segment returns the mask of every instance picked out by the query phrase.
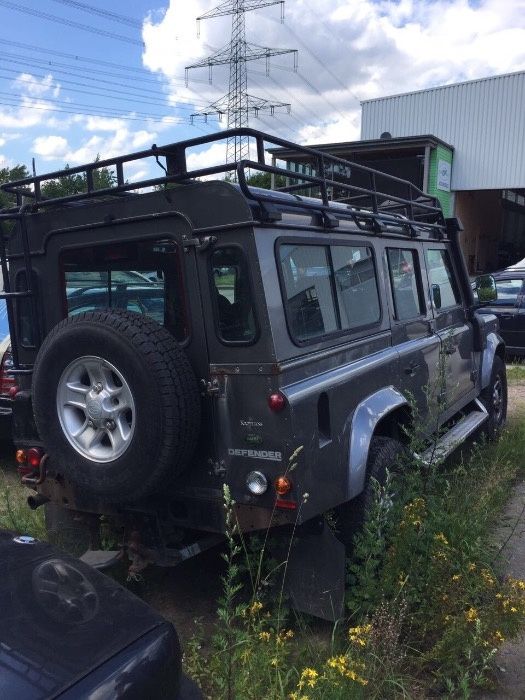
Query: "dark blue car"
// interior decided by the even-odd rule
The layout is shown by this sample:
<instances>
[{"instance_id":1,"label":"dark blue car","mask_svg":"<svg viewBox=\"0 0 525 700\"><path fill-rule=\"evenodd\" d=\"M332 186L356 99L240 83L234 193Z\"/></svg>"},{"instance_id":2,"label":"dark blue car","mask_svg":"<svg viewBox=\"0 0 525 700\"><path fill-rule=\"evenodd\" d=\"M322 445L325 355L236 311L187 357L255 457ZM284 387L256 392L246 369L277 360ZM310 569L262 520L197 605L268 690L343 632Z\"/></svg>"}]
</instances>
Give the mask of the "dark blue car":
<instances>
[{"instance_id":1,"label":"dark blue car","mask_svg":"<svg viewBox=\"0 0 525 700\"><path fill-rule=\"evenodd\" d=\"M181 672L181 649L174 627L142 601L111 579L79 560L31 537L19 537L9 532L0 530L0 698L27 700L77 700L81 699L104 700L199 700L203 697L198 688Z\"/></svg>"}]
</instances>

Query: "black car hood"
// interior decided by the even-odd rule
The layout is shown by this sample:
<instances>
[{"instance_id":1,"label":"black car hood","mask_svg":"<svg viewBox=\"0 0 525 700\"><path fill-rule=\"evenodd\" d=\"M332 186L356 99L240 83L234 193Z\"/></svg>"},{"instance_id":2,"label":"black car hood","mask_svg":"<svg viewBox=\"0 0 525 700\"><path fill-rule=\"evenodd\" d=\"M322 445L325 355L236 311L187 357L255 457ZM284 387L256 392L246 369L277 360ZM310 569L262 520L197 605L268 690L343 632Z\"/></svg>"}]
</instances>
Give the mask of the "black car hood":
<instances>
[{"instance_id":1,"label":"black car hood","mask_svg":"<svg viewBox=\"0 0 525 700\"><path fill-rule=\"evenodd\" d=\"M17 537L11 533L0 531L0 698L17 697L29 700L54 697L148 632L166 622L148 606L109 578L74 558L45 543Z\"/></svg>"}]
</instances>

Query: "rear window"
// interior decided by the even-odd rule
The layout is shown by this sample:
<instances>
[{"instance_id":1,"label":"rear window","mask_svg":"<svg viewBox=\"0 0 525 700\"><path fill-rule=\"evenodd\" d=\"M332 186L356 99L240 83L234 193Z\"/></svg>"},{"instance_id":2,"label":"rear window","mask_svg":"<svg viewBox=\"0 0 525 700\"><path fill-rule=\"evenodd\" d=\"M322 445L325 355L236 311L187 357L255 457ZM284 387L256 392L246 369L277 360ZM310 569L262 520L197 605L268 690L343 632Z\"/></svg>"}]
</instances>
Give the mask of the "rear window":
<instances>
[{"instance_id":1,"label":"rear window","mask_svg":"<svg viewBox=\"0 0 525 700\"><path fill-rule=\"evenodd\" d=\"M178 250L173 242L144 242L69 251L61 256L66 307L68 316L104 308L118 308L144 315L167 327L179 341L183 341L188 334L182 289Z\"/></svg>"},{"instance_id":2,"label":"rear window","mask_svg":"<svg viewBox=\"0 0 525 700\"><path fill-rule=\"evenodd\" d=\"M376 324L380 318L380 306L374 264L371 249L365 246L352 246L290 245L282 244L279 249L280 263L285 295L285 307L290 333L293 339L301 343L338 332L353 330Z\"/></svg>"},{"instance_id":3,"label":"rear window","mask_svg":"<svg viewBox=\"0 0 525 700\"><path fill-rule=\"evenodd\" d=\"M251 344L256 340L257 332L257 326L247 263L243 252L239 247L229 246L216 249L210 256L212 293L216 324L217 335L221 341L227 344Z\"/></svg>"}]
</instances>

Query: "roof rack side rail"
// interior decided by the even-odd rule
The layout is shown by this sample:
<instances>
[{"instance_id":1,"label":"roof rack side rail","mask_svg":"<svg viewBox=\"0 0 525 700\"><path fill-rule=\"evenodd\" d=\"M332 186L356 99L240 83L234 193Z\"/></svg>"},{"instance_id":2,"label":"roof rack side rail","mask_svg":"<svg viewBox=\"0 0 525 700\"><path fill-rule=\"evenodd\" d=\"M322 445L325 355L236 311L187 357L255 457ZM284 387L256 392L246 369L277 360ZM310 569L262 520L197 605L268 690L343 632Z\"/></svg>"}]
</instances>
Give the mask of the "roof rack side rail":
<instances>
[{"instance_id":1,"label":"roof rack side rail","mask_svg":"<svg viewBox=\"0 0 525 700\"><path fill-rule=\"evenodd\" d=\"M297 145L283 139L247 127L228 130L162 146L153 145L150 149L30 177L2 185L1 189L15 195L18 201L29 196L36 208L53 204L61 204L76 200L109 195L176 182L183 182L207 175L231 172L236 172L243 192L257 199L242 172L249 167L273 173L283 174L290 179L306 179L306 173L299 173L267 165L265 161L265 144L292 149L308 159L314 164L315 173L310 181L319 187L322 206L328 206L330 188L369 194L371 209L377 214L381 209L381 199L404 203L407 208L407 218L414 221L417 209L419 214L425 213L444 226L444 220L438 200L430 196L408 181L306 146ZM254 139L256 148L256 159L222 164L207 168L188 169L187 149L223 141L236 136L246 136ZM86 181L86 191L62 197L45 199L42 194L44 182L78 174L84 176ZM163 176L129 183L124 179L124 166L128 163L145 159L153 156L164 172ZM95 170L112 167L116 173L116 185L101 189L95 189L94 179ZM352 179L353 170L369 180L369 187L360 187ZM166 160L165 166L158 160L162 155ZM402 197L397 193L407 191L407 197ZM336 173L342 173L341 179L336 179ZM386 185L378 186L378 180ZM393 192L384 192L385 188Z\"/></svg>"}]
</instances>

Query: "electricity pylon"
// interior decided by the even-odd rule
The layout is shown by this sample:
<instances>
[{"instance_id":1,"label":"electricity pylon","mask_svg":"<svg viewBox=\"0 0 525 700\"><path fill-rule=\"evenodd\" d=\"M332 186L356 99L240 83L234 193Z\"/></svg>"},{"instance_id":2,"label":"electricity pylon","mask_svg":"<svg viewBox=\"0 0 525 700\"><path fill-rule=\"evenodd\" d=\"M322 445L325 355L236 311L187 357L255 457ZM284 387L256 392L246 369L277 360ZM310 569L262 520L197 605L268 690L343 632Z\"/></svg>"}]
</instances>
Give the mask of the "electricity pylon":
<instances>
[{"instance_id":1,"label":"electricity pylon","mask_svg":"<svg viewBox=\"0 0 525 700\"><path fill-rule=\"evenodd\" d=\"M191 115L191 119L202 117L206 122L209 115L218 115L219 119L226 113L228 129L248 126L250 112L256 117L261 111L268 112L273 115L276 109L285 108L289 114L291 107L290 103L272 102L250 95L247 90L247 62L262 59L266 60L266 75L270 73L270 57L294 53L294 71L297 71L297 49L279 49L264 47L246 41L245 13L250 11L277 4L281 5L281 22L284 22L284 0L227 0L196 19L199 27L201 20L225 15L232 15L232 33L230 43L210 56L185 68L187 84L188 80L188 71L195 68L208 67L210 84L212 80L212 70L214 66L230 65L229 89L228 93L205 109ZM249 158L249 141L247 136L237 136L227 140L226 162L231 162Z\"/></svg>"}]
</instances>

